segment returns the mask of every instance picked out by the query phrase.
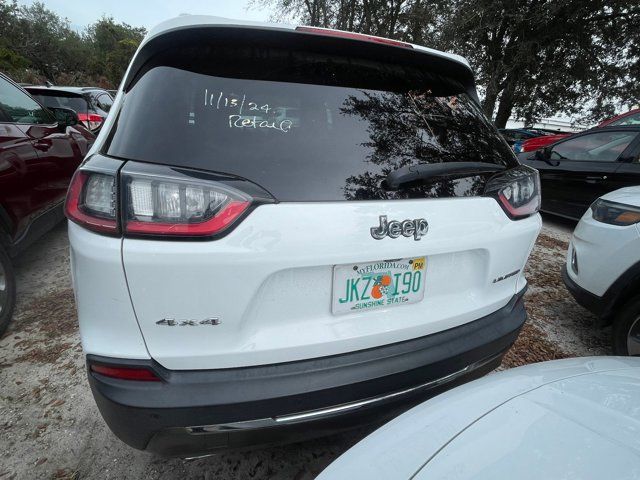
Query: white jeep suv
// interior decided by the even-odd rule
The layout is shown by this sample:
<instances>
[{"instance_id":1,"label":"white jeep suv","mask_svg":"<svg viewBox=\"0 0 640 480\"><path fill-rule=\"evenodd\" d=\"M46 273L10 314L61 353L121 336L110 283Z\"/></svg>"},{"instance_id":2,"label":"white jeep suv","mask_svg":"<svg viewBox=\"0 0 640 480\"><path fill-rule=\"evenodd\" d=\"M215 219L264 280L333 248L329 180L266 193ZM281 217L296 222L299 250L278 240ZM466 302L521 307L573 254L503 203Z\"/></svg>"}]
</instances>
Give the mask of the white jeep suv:
<instances>
[{"instance_id":1,"label":"white jeep suv","mask_svg":"<svg viewBox=\"0 0 640 480\"><path fill-rule=\"evenodd\" d=\"M453 385L495 369L525 322L523 268L541 226L538 172L520 164L479 107L472 71L464 58L393 40L317 28L237 22L213 17L185 16L164 23L150 32L134 56L101 134L72 182L67 201L73 277L91 388L102 415L116 435L133 447L167 455L190 456L224 449L318 435L389 415Z\"/></svg>"}]
</instances>

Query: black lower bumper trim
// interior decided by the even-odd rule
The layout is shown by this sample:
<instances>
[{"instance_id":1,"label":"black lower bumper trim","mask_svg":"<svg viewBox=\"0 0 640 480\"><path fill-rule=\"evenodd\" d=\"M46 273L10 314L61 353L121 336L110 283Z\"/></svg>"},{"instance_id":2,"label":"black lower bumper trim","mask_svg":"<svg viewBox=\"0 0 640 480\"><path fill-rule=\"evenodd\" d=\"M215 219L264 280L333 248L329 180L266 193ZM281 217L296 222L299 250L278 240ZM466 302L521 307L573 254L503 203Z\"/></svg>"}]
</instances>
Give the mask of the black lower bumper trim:
<instances>
[{"instance_id":1,"label":"black lower bumper trim","mask_svg":"<svg viewBox=\"0 0 640 480\"><path fill-rule=\"evenodd\" d=\"M346 354L274 365L202 371L169 371L152 361L129 361L88 355L88 364L140 365L151 368L162 378L163 382L139 382L113 379L91 372L89 380L94 397L107 424L118 437L133 447L172 456L192 456L217 450L289 441L322 435L363 423L381 420L452 386L482 375L499 365L502 357L515 340L526 318L522 291L501 309L480 319L445 331L412 340ZM312 412L388 396L388 401L366 404L361 408L338 411L334 414L311 417L304 415L293 422L278 422L277 418L289 418ZM274 420L273 424L250 428L216 428L260 420ZM395 396L389 394L404 391L408 393ZM427 388L416 388L422 385L432 385Z\"/></svg>"},{"instance_id":2,"label":"black lower bumper trim","mask_svg":"<svg viewBox=\"0 0 640 480\"><path fill-rule=\"evenodd\" d=\"M562 270L562 277L565 285L578 304L598 316L602 316L607 309L607 303L603 297L600 297L588 291L577 284L568 274L566 264Z\"/></svg>"}]
</instances>

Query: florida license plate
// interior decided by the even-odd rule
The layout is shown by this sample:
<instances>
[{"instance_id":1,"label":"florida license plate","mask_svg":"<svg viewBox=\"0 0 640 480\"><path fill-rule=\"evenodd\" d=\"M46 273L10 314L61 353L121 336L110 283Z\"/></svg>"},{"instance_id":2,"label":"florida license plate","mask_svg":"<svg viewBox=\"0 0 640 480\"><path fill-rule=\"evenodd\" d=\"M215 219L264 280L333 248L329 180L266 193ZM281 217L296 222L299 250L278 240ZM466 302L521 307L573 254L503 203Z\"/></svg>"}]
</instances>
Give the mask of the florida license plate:
<instances>
[{"instance_id":1,"label":"florida license plate","mask_svg":"<svg viewBox=\"0 0 640 480\"><path fill-rule=\"evenodd\" d=\"M426 257L404 259L357 264L334 266L333 279L332 314L346 313L420 302L424 298L426 263Z\"/></svg>"}]
</instances>

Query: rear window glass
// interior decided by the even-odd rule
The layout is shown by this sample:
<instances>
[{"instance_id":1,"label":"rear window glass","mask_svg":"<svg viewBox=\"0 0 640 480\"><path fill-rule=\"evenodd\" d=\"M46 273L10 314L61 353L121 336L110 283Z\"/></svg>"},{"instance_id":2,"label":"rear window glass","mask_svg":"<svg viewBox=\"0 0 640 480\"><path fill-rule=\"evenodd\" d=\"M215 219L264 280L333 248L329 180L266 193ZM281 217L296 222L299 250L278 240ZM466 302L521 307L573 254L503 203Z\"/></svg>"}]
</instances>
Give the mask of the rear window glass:
<instances>
[{"instance_id":1,"label":"rear window glass","mask_svg":"<svg viewBox=\"0 0 640 480\"><path fill-rule=\"evenodd\" d=\"M87 101L81 96L66 95L63 93L53 93L53 92L44 94L32 91L32 96L38 100L43 105L48 108L57 107L69 108L73 110L77 113L86 113L89 109Z\"/></svg>"},{"instance_id":2,"label":"rear window glass","mask_svg":"<svg viewBox=\"0 0 640 480\"><path fill-rule=\"evenodd\" d=\"M481 178L450 180L395 192L384 191L380 185L388 173L407 164L474 161L511 165L516 162L511 150L460 84L448 78L416 68L328 55L265 48L199 47L174 49L151 61L128 90L114 130L111 134L105 153L121 158L203 169L241 176L261 185L282 201L407 198L430 196L461 196L478 194L484 185Z\"/></svg>"}]
</instances>

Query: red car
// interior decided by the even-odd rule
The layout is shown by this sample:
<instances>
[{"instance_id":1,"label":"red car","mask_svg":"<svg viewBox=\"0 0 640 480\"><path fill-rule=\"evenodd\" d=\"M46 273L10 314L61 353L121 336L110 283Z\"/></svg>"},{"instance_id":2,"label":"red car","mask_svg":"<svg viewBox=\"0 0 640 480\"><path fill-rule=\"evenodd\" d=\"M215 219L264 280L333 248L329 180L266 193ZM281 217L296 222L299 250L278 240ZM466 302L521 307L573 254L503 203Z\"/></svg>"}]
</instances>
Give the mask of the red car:
<instances>
[{"instance_id":1,"label":"red car","mask_svg":"<svg viewBox=\"0 0 640 480\"><path fill-rule=\"evenodd\" d=\"M22 88L0 73L0 335L4 332L10 320L15 302L15 280L10 259L64 218L62 206L70 180L74 172L95 140L95 136L79 124L78 116L73 110L62 108L47 109L40 104Z\"/></svg>"},{"instance_id":2,"label":"red car","mask_svg":"<svg viewBox=\"0 0 640 480\"><path fill-rule=\"evenodd\" d=\"M523 142L520 146L516 153L520 153L534 151L542 148L570 135L572 133L560 133L558 134L541 136L529 139Z\"/></svg>"},{"instance_id":3,"label":"red car","mask_svg":"<svg viewBox=\"0 0 640 480\"><path fill-rule=\"evenodd\" d=\"M597 128L608 126L616 126L635 125L640 124L640 108L637 108L623 114L618 115L606 120L599 124Z\"/></svg>"},{"instance_id":4,"label":"red car","mask_svg":"<svg viewBox=\"0 0 640 480\"><path fill-rule=\"evenodd\" d=\"M521 153L535 151L552 144L573 134L569 133L563 133L561 134L551 135L536 137L525 141L515 148L516 153ZM600 123L596 128L600 128L608 126L617 126L636 125L640 124L640 108L621 114L610 118Z\"/></svg>"}]
</instances>

